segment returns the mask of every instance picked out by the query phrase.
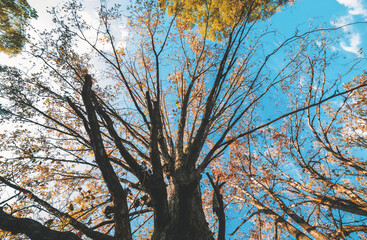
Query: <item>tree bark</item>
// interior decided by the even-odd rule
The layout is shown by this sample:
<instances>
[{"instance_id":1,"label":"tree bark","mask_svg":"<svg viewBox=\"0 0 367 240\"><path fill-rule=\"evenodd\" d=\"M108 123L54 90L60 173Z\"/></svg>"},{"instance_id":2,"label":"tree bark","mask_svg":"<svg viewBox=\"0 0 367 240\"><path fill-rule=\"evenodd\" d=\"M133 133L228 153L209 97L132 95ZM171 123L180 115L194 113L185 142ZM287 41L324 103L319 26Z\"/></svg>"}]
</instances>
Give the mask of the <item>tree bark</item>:
<instances>
[{"instance_id":1,"label":"tree bark","mask_svg":"<svg viewBox=\"0 0 367 240\"><path fill-rule=\"evenodd\" d=\"M63 232L55 231L50 229L38 222L32 219L26 218L17 218L11 215L4 212L2 208L0 208L0 229L11 232L13 234L24 234L33 240L63 240L67 239L74 240L78 240L82 239L75 234L71 232Z\"/></svg>"},{"instance_id":2,"label":"tree bark","mask_svg":"<svg viewBox=\"0 0 367 240\"><path fill-rule=\"evenodd\" d=\"M215 184L209 173L205 173L208 177L213 188L213 212L217 215L219 223L218 232L218 240L225 240L225 232L226 224L224 206L223 197L221 193L220 192L221 187L225 184L223 183L218 183L218 179L216 183Z\"/></svg>"},{"instance_id":3,"label":"tree bark","mask_svg":"<svg viewBox=\"0 0 367 240\"><path fill-rule=\"evenodd\" d=\"M189 180L187 177L184 181L176 179L172 179L172 188L169 195L169 203L170 221L163 229L156 229L151 240L185 240L189 239L202 240L213 240L213 234L210 230L203 211L200 186L200 180Z\"/></svg>"},{"instance_id":4,"label":"tree bark","mask_svg":"<svg viewBox=\"0 0 367 240\"><path fill-rule=\"evenodd\" d=\"M115 229L115 239L120 240L131 240L132 238L129 215L128 216L127 193L122 187L117 175L108 159L108 156L105 149L99 124L96 113L96 108L93 104L92 79L90 75L86 73L85 80L82 91L82 97L86 110L90 126L89 136L96 161L99 167L112 199L114 209Z\"/></svg>"}]
</instances>

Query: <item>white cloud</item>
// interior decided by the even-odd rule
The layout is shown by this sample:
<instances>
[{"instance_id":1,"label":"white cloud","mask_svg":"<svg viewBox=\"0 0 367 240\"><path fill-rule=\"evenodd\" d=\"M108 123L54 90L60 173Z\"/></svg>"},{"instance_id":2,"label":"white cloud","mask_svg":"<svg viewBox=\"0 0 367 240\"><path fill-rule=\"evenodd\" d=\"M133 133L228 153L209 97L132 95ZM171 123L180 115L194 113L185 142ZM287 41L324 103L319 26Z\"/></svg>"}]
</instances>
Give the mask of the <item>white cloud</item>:
<instances>
[{"instance_id":1,"label":"white cloud","mask_svg":"<svg viewBox=\"0 0 367 240\"><path fill-rule=\"evenodd\" d=\"M358 55L362 54L360 52L361 38L359 33L352 33L350 36L349 43L348 45L345 41L342 41L340 44L340 45L343 50L354 53Z\"/></svg>"},{"instance_id":2,"label":"white cloud","mask_svg":"<svg viewBox=\"0 0 367 240\"><path fill-rule=\"evenodd\" d=\"M339 27L344 26L342 31L347 32L352 30L352 26L346 26L345 25L349 24L354 22L354 17L351 15L346 15L348 16L343 16L339 17L334 21L332 23L334 26Z\"/></svg>"},{"instance_id":3,"label":"white cloud","mask_svg":"<svg viewBox=\"0 0 367 240\"><path fill-rule=\"evenodd\" d=\"M337 27L342 27L343 25L343 30L347 35L347 39L340 42L340 47L345 51L354 53L358 55L360 55L360 47L362 43L360 33L356 31L354 27L351 25L346 25L354 22L354 18L351 14L346 16L342 16L337 18L332 24ZM342 1L343 0L338 0L338 1Z\"/></svg>"},{"instance_id":4,"label":"white cloud","mask_svg":"<svg viewBox=\"0 0 367 240\"><path fill-rule=\"evenodd\" d=\"M362 0L337 0L337 2L345 6L350 10L347 12L351 15L362 15L363 17L367 17L367 9L365 9L362 3Z\"/></svg>"},{"instance_id":5,"label":"white cloud","mask_svg":"<svg viewBox=\"0 0 367 240\"><path fill-rule=\"evenodd\" d=\"M361 0L337 0L338 3L344 5L348 10L348 15L339 17L335 21L331 23L337 27L343 27L343 31L348 34L347 39L340 41L340 47L344 50L353 53L357 54L359 56L361 55L360 48L361 50L362 41L361 36L357 29L351 25L347 25L355 22L355 18L361 17L366 18L367 16L367 10L364 6Z\"/></svg>"}]
</instances>

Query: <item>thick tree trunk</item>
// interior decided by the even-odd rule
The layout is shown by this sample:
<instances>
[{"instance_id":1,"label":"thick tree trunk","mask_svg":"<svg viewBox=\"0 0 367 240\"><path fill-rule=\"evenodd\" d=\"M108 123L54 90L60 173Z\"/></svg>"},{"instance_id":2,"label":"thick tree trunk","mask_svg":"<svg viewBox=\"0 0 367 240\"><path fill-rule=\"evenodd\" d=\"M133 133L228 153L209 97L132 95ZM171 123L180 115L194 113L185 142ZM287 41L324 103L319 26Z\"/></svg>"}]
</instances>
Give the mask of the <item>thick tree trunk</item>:
<instances>
[{"instance_id":1,"label":"thick tree trunk","mask_svg":"<svg viewBox=\"0 0 367 240\"><path fill-rule=\"evenodd\" d=\"M210 240L214 239L212 233L209 228L203 211L202 204L200 186L200 181L189 182L187 179L187 182L177 181L173 181L172 188L170 192L169 207L170 217L170 221L167 226L161 229L156 229L151 240L186 240L190 239L201 240Z\"/></svg>"}]
</instances>

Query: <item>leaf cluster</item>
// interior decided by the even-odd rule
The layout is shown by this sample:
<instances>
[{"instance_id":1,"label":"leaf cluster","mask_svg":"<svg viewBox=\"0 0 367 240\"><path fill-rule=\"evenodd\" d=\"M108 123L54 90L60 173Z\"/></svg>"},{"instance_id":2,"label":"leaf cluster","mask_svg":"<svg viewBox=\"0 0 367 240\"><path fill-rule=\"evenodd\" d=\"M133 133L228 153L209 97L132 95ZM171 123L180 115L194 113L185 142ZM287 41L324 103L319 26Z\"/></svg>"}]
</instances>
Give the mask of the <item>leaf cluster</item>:
<instances>
[{"instance_id":1,"label":"leaf cluster","mask_svg":"<svg viewBox=\"0 0 367 240\"><path fill-rule=\"evenodd\" d=\"M20 53L26 41L25 29L28 25L28 21L33 18L37 18L36 10L30 6L26 0L2 0L0 3L0 51L10 55L14 55Z\"/></svg>"}]
</instances>

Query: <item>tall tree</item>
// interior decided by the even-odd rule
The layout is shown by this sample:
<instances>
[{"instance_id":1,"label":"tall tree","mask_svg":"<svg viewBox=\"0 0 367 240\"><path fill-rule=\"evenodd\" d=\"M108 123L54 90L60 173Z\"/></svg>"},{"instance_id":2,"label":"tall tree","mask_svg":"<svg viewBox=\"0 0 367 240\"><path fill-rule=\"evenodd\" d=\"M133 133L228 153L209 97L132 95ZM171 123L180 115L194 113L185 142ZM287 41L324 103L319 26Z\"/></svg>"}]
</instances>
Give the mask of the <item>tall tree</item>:
<instances>
[{"instance_id":1,"label":"tall tree","mask_svg":"<svg viewBox=\"0 0 367 240\"><path fill-rule=\"evenodd\" d=\"M0 181L9 196L3 201L0 216L0 228L13 234L22 233L33 239L79 239L85 237L93 239L129 239L143 237L154 239L214 239L215 231L208 224L210 214L205 214L206 200L202 194L202 178L211 166L223 166L227 161L226 151L231 144L283 118L323 104L330 99L350 93L366 85L364 81L346 90L332 86L334 90L311 104L298 105L297 109L279 108L279 116L254 114L268 104L267 97L282 88L286 91L288 86L298 86L300 76L316 69L318 65L306 65L308 52L323 51L324 29L316 29L287 38L273 49L260 43L269 39L263 23L258 26L251 16L258 13L258 8L248 8L233 25L228 26L228 33L218 42L209 40L207 34L199 34L200 29L182 27L176 16L169 17L156 1L138 1L127 18L121 19L118 5L108 9L103 3L99 10L99 26L89 26L81 18L82 6L74 0L65 5L62 12L54 12L55 29L41 34L39 42L33 44L29 53L34 61L39 61L42 68L39 72L31 73L8 67L1 67L0 95L8 100L6 106L6 118L14 120L17 126L1 134L1 148L13 154L3 156ZM219 219L219 238L223 240L225 203L222 198L226 193L224 179L215 173L210 184L214 189L214 198L219 204L213 208ZM128 21L129 39L121 43L115 30L121 21ZM271 61L288 52L290 56L274 69ZM255 118L258 122L244 130L243 126ZM320 63L325 57L320 54L313 60ZM77 53L88 45L88 53Z\"/></svg>"},{"instance_id":2,"label":"tall tree","mask_svg":"<svg viewBox=\"0 0 367 240\"><path fill-rule=\"evenodd\" d=\"M22 49L26 41L25 30L28 24L28 21L33 18L37 18L36 10L32 9L26 0L2 0L0 3L0 51L10 55L18 54Z\"/></svg>"}]
</instances>

